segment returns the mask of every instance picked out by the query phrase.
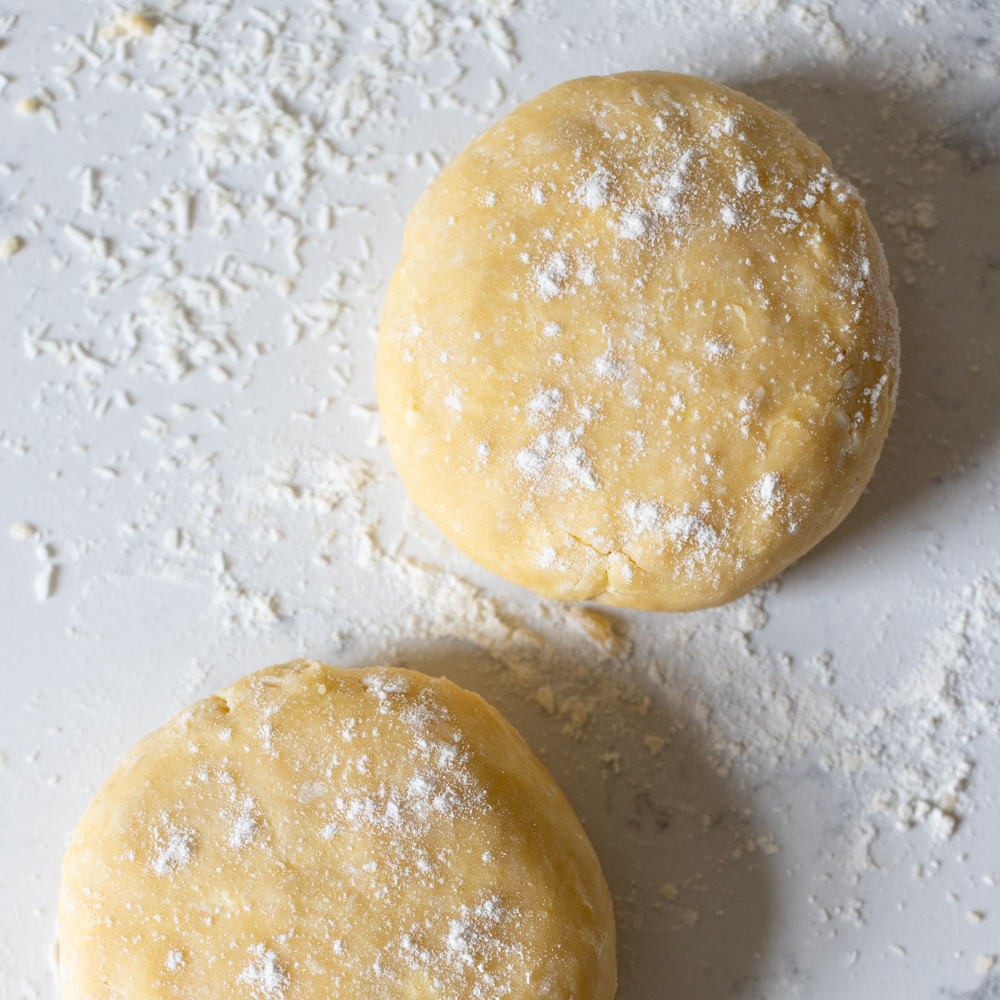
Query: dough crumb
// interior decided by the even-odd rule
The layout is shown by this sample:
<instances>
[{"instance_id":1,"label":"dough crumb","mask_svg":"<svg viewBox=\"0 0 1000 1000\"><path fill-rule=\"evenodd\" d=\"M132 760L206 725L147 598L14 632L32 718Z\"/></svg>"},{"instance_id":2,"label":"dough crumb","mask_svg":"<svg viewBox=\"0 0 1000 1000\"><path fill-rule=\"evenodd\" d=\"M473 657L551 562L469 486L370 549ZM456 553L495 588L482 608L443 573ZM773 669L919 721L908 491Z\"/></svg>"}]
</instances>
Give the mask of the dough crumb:
<instances>
[{"instance_id":1,"label":"dough crumb","mask_svg":"<svg viewBox=\"0 0 1000 1000\"><path fill-rule=\"evenodd\" d=\"M567 617L569 621L577 626L593 641L611 656L618 656L627 655L631 649L632 643L626 638L617 634L611 621L603 615L586 608L574 608L567 609Z\"/></svg>"},{"instance_id":2,"label":"dough crumb","mask_svg":"<svg viewBox=\"0 0 1000 1000\"><path fill-rule=\"evenodd\" d=\"M99 36L106 41L111 41L120 37L126 37L137 38L151 35L154 29L154 25L150 18L135 11L122 11L116 16L115 20L102 29Z\"/></svg>"},{"instance_id":3,"label":"dough crumb","mask_svg":"<svg viewBox=\"0 0 1000 1000\"><path fill-rule=\"evenodd\" d=\"M45 106L45 102L40 96L31 96L20 99L14 106L15 113L26 116L36 114L42 110Z\"/></svg>"},{"instance_id":4,"label":"dough crumb","mask_svg":"<svg viewBox=\"0 0 1000 1000\"><path fill-rule=\"evenodd\" d=\"M18 253L24 246L24 241L19 235L10 235L0 240L0 259L9 259Z\"/></svg>"},{"instance_id":5,"label":"dough crumb","mask_svg":"<svg viewBox=\"0 0 1000 1000\"><path fill-rule=\"evenodd\" d=\"M535 694L535 699L542 708L550 715L554 714L556 709L555 698L552 687L546 685L538 688Z\"/></svg>"}]
</instances>

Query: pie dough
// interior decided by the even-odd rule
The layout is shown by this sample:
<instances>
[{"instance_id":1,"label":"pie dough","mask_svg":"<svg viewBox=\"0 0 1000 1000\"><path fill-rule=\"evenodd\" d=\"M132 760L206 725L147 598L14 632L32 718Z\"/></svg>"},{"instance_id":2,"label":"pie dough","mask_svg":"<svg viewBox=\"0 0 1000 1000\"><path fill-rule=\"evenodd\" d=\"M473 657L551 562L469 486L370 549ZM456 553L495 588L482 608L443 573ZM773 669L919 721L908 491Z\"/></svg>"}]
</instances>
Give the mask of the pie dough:
<instances>
[{"instance_id":1,"label":"pie dough","mask_svg":"<svg viewBox=\"0 0 1000 1000\"><path fill-rule=\"evenodd\" d=\"M564 795L515 730L483 699L447 681L400 669L343 670L314 662L301 661L260 671L188 709L139 743L124 759L85 812L64 860L59 915L62 1000L144 1000L148 998L294 1000L436 998L612 1000L616 983L615 938L611 901L595 853Z\"/></svg>"},{"instance_id":2,"label":"pie dough","mask_svg":"<svg viewBox=\"0 0 1000 1000\"><path fill-rule=\"evenodd\" d=\"M898 380L898 321L882 249L857 192L833 173L828 157L784 116L729 88L688 76L643 71L566 82L511 112L456 157L424 193L411 214L382 316L378 352L378 401L391 452L411 498L464 553L500 575L548 597L656 610L689 610L730 601L771 577L816 544L847 515L873 472L893 412Z\"/></svg>"}]
</instances>

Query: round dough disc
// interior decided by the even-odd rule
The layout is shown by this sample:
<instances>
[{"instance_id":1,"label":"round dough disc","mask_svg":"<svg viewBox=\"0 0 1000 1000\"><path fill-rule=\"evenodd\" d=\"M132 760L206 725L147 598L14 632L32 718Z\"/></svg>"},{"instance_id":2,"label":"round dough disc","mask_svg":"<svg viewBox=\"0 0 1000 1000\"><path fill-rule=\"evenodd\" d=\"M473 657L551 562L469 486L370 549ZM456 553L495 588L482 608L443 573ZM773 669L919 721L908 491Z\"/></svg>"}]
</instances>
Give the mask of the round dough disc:
<instances>
[{"instance_id":1,"label":"round dough disc","mask_svg":"<svg viewBox=\"0 0 1000 1000\"><path fill-rule=\"evenodd\" d=\"M59 915L62 1000L231 997L252 1000L327 1000L331 997L533 999L612 1000L616 985L615 940L611 900L594 852L563 793L514 729L487 702L447 681L400 669L349 671L303 661L257 672L187 710L139 743L124 759L87 809L64 860Z\"/></svg>"},{"instance_id":2,"label":"round dough disc","mask_svg":"<svg viewBox=\"0 0 1000 1000\"><path fill-rule=\"evenodd\" d=\"M546 597L657 610L689 610L730 601L777 573L830 532L849 512L874 469L893 410L898 378L898 322L881 247L857 191L834 175L828 157L786 118L737 91L693 77L644 71L570 81L515 109L458 155L424 193L411 214L383 313L377 354L381 415L394 460L412 499L462 551L489 569Z\"/></svg>"}]
</instances>

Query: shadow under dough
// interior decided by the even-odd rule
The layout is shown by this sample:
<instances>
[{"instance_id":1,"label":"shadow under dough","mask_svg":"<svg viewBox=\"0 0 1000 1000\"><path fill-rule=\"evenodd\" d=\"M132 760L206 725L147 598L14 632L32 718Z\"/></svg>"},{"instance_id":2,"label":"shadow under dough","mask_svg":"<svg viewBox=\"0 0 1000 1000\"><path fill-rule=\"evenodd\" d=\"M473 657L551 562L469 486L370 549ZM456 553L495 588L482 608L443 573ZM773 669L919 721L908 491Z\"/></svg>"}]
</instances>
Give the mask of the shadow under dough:
<instances>
[{"instance_id":1,"label":"shadow under dough","mask_svg":"<svg viewBox=\"0 0 1000 1000\"><path fill-rule=\"evenodd\" d=\"M547 714L534 698L532 685L513 682L512 672L475 647L448 641L409 649L394 657L395 664L449 679L484 696L517 729L554 776L583 822L597 853L614 900L618 943L619 998L637 998L674 995L690 1000L725 1000L752 991L767 952L773 919L771 856L757 845L761 839L749 803L744 802L733 781L723 782L708 747L699 741L694 722L669 716L660 699L652 698L645 712L610 693L618 666L609 660L604 669L583 669L568 660L550 666L547 677L574 676L593 692L588 723L576 734L567 734L565 716ZM667 739L661 749L644 741L651 733Z\"/></svg>"},{"instance_id":2,"label":"shadow under dough","mask_svg":"<svg viewBox=\"0 0 1000 1000\"><path fill-rule=\"evenodd\" d=\"M995 448L1000 427L1000 328L1000 144L996 108L991 105L961 119L948 116L935 92L891 96L884 86L866 86L862 80L784 75L763 81L724 81L788 115L831 156L836 171L859 187L885 250L901 319L902 374L895 416L878 465L868 488L842 525L801 561L823 562L843 545L861 543L885 518L913 504L933 503L933 495L978 466L981 456Z\"/></svg>"}]
</instances>

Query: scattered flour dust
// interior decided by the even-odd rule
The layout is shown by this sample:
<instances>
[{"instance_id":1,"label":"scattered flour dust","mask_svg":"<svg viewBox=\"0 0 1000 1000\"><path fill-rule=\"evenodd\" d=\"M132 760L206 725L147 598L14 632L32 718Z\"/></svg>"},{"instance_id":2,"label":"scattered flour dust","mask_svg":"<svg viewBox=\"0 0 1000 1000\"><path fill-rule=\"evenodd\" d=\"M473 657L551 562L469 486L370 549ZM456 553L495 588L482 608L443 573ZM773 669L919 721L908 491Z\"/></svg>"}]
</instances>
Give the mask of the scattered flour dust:
<instances>
[{"instance_id":1,"label":"scattered flour dust","mask_svg":"<svg viewBox=\"0 0 1000 1000\"><path fill-rule=\"evenodd\" d=\"M375 545L371 567L397 579L415 611L396 640L423 635L433 638L455 637L475 644L509 669L524 697L561 722L563 735L578 741L588 725L617 729L620 715L649 704L650 695L677 718L690 720L699 729L718 773L778 773L810 764L820 768L856 802L845 855L852 872L894 865L875 843L895 831L924 828L932 849L950 839L975 804L967 793L975 765L973 743L980 735L1000 736L1000 687L993 677L1000 648L1000 583L983 575L947 602L944 623L928 637L919 659L892 691L876 685L864 705L839 699L834 692L830 652L813 657L812 670L790 669L786 658L761 647L759 634L768 622L767 601L780 587L776 581L723 608L666 618L653 651L644 643L636 654L623 626L598 609L539 601L532 618L510 610L460 577L411 558L389 555ZM590 671L580 672L580 658L595 665L615 660L624 667L595 685ZM651 757L663 750L665 737L648 733L637 738ZM577 656L569 663L556 651L575 648ZM574 635L589 640L582 649L573 646Z\"/></svg>"},{"instance_id":2,"label":"scattered flour dust","mask_svg":"<svg viewBox=\"0 0 1000 1000\"><path fill-rule=\"evenodd\" d=\"M975 765L972 748L978 735L1000 735L1000 692L993 677L1000 638L1000 588L994 578L985 575L967 587L948 604L946 622L929 637L922 655L905 680L890 692L876 686L872 704L845 704L803 671L791 672L770 654L755 651L747 631L739 658L702 658L702 704L707 706L705 725L721 757L730 767L781 768L812 760L854 791L857 804L852 862L857 870L880 866L873 845L884 830L925 827L933 844L946 842L960 825L965 811L975 805L966 794ZM691 704L691 689L685 689L682 671L650 666L670 698ZM764 612L763 592L743 600L743 612ZM736 671L746 672L748 665L757 681L741 685ZM813 666L829 671L829 655L819 655Z\"/></svg>"}]
</instances>

